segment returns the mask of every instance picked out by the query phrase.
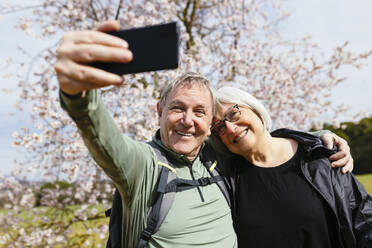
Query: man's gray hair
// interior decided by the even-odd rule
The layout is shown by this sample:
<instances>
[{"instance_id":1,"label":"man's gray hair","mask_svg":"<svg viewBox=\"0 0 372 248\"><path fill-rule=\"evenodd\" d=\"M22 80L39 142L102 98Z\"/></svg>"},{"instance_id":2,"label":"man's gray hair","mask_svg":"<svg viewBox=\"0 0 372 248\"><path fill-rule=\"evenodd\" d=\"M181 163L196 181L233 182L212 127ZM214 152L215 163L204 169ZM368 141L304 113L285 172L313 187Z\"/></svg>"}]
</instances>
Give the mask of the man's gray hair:
<instances>
[{"instance_id":1,"label":"man's gray hair","mask_svg":"<svg viewBox=\"0 0 372 248\"><path fill-rule=\"evenodd\" d=\"M216 104L217 108L221 107L221 104L226 103L236 104L248 107L252 109L261 119L263 123L264 127L267 131L270 131L272 125L272 121L268 112L261 102L250 94L244 91L237 88L229 87L222 87L215 92Z\"/></svg>"},{"instance_id":2,"label":"man's gray hair","mask_svg":"<svg viewBox=\"0 0 372 248\"><path fill-rule=\"evenodd\" d=\"M210 86L210 81L206 78L200 74L193 72L188 72L178 77L173 81L165 86L162 90L160 96L160 103L159 101L160 108L163 108L166 102L168 96L171 91L181 86L189 86L197 84L200 85L205 86L210 92L212 98L213 110L213 114L215 111L215 102L214 91Z\"/></svg>"}]
</instances>

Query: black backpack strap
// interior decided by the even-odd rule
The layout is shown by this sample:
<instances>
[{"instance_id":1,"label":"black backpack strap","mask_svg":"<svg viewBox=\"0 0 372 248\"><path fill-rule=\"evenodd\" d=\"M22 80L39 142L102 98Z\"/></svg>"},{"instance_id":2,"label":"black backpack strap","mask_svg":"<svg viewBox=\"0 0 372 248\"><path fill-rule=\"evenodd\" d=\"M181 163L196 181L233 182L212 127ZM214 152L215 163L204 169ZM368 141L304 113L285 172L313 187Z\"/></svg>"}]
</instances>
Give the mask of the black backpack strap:
<instances>
[{"instance_id":1,"label":"black backpack strap","mask_svg":"<svg viewBox=\"0 0 372 248\"><path fill-rule=\"evenodd\" d=\"M169 169L166 184L177 178L176 174L176 170L174 168L171 163L169 163L165 153L156 143L152 141L152 142L147 143L153 147L158 159L158 165L161 166L162 170L165 168ZM173 193L168 193L164 195L163 196L162 207L161 205L158 222L154 233L157 232L160 226L163 222L166 216L167 215L172 204L175 196L175 192ZM163 194L166 192L162 192L162 190L161 189L160 191L158 186L158 192Z\"/></svg>"},{"instance_id":2,"label":"black backpack strap","mask_svg":"<svg viewBox=\"0 0 372 248\"><path fill-rule=\"evenodd\" d=\"M174 200L175 192L170 192L165 195L165 185L176 178L175 169L167 164L167 160L165 156L154 142L147 143L153 147L158 159L158 163L161 169L159 173L157 195L149 215L147 223L147 227L143 232L139 243L139 247L144 247L153 233L156 233L168 212L173 201ZM109 236L107 241L106 248L121 248L122 232L122 200L119 192L116 188L111 208L105 211L106 217L110 217L109 224Z\"/></svg>"},{"instance_id":3,"label":"black backpack strap","mask_svg":"<svg viewBox=\"0 0 372 248\"><path fill-rule=\"evenodd\" d=\"M216 159L215 151L207 144L203 147L201 154L201 160L203 164L211 175L213 177L222 178L222 180L220 180L216 181L217 184L224 196L230 208L232 208L232 201L235 189L234 184L234 182L224 177L218 169L217 165L218 163Z\"/></svg>"},{"instance_id":4,"label":"black backpack strap","mask_svg":"<svg viewBox=\"0 0 372 248\"><path fill-rule=\"evenodd\" d=\"M158 231L165 218L167 215L174 200L175 194L177 192L170 192L166 193L165 192L161 193L163 198L160 209L159 216L156 227L154 231L154 233ZM171 172L168 172L167 184L176 178L176 174Z\"/></svg>"},{"instance_id":5,"label":"black backpack strap","mask_svg":"<svg viewBox=\"0 0 372 248\"><path fill-rule=\"evenodd\" d=\"M119 191L115 188L114 196L112 204L112 208L105 211L105 213L106 217L113 216L116 218L110 218L109 223L109 235L106 246L108 248L121 248L122 230L122 202L121 197Z\"/></svg>"},{"instance_id":6,"label":"black backpack strap","mask_svg":"<svg viewBox=\"0 0 372 248\"><path fill-rule=\"evenodd\" d=\"M157 195L155 199L155 203L153 204L149 215L147 221L147 225L143 232L142 232L138 246L138 248L142 248L145 247L152 235L158 231L165 218L168 213L171 206L174 200L175 194L177 192L166 192L166 188L168 183L176 179L175 169L167 163L168 161L164 153L159 149L158 145L153 142L149 142L148 144L153 147L158 159L158 163L161 167L158 182Z\"/></svg>"},{"instance_id":7,"label":"black backpack strap","mask_svg":"<svg viewBox=\"0 0 372 248\"><path fill-rule=\"evenodd\" d=\"M224 177L221 177L217 169L215 168L211 168L211 167L207 170L211 173L212 177L220 177L221 179L216 182L218 186L222 192L230 208L232 207L231 201L231 197L230 192L226 187L227 183Z\"/></svg>"},{"instance_id":8,"label":"black backpack strap","mask_svg":"<svg viewBox=\"0 0 372 248\"><path fill-rule=\"evenodd\" d=\"M214 183L218 183L218 182L223 180L222 176L217 175L219 176L205 177L194 180L184 179L177 178L168 183L165 190L165 193L172 192L180 192L194 188L200 186L206 186Z\"/></svg>"}]
</instances>

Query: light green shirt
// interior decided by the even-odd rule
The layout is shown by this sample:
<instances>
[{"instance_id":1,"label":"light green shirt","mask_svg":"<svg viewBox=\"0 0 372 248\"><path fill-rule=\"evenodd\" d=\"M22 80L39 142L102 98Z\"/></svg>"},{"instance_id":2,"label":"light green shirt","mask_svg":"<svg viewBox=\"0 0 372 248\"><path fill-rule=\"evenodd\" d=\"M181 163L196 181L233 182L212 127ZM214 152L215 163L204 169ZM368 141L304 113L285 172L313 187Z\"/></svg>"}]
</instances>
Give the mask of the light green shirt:
<instances>
[{"instance_id":1,"label":"light green shirt","mask_svg":"<svg viewBox=\"0 0 372 248\"><path fill-rule=\"evenodd\" d=\"M134 141L120 132L101 100L96 90L91 90L84 98L71 98L61 93L61 104L75 122L91 154L97 163L113 181L122 196L123 204L123 247L128 248L137 247L140 235L145 227L147 219L156 189L159 170L157 158L151 146L145 143ZM216 184L200 187L204 199L203 203L196 188L177 193L168 214L158 232L154 234L146 247L185 248L199 246L199 247L224 248L237 247L237 240L232 224L232 218L230 209L222 193ZM192 163L186 156L177 154L163 146L157 135L152 139L163 147L177 172L177 178L192 179L191 172L196 179L211 176L198 157Z\"/></svg>"}]
</instances>

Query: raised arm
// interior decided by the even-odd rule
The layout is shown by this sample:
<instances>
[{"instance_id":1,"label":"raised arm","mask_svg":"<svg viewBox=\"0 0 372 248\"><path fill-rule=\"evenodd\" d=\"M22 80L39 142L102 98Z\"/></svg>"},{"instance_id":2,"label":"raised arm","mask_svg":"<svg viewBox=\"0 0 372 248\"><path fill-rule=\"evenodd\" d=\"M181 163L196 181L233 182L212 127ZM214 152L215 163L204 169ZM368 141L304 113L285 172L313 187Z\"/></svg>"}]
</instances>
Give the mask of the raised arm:
<instances>
[{"instance_id":1,"label":"raised arm","mask_svg":"<svg viewBox=\"0 0 372 248\"><path fill-rule=\"evenodd\" d=\"M97 163L114 182L118 188L123 198L130 200L132 196L141 195L141 184L146 179L146 187L150 188L156 184L157 175L157 166L154 166L154 154L147 144L137 142L122 134L99 97L97 89L109 85L116 85L122 83L122 77L88 66L87 63L98 61L127 62L133 57L128 49L125 41L99 31L117 30L118 26L116 22L106 22L98 28L98 31L77 31L66 34L58 51L59 57L55 66L61 91L60 96L61 104L76 124L83 139L92 156Z\"/></svg>"}]
</instances>

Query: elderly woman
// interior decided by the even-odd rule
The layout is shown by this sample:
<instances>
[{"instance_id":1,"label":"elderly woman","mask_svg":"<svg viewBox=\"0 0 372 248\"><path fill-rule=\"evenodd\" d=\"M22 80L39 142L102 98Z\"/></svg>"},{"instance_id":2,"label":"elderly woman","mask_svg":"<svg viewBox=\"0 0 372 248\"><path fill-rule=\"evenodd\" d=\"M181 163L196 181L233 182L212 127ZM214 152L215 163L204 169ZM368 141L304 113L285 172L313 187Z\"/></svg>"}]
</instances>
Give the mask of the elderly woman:
<instances>
[{"instance_id":1,"label":"elderly woman","mask_svg":"<svg viewBox=\"0 0 372 248\"><path fill-rule=\"evenodd\" d=\"M363 187L351 173L344 175L339 170L331 167L328 157L333 151L329 150L323 146L320 139L309 134L285 129L281 129L270 133L271 121L269 114L262 104L256 98L241 90L230 87L223 87L216 92L217 102L217 113L213 121L212 132L217 139L212 137L212 141L220 140L227 147L229 151L240 156L234 156L226 163L231 165L228 172L234 179L235 185L234 225L238 236L238 247L267 248L305 248L372 247L372 200Z\"/></svg>"}]
</instances>

